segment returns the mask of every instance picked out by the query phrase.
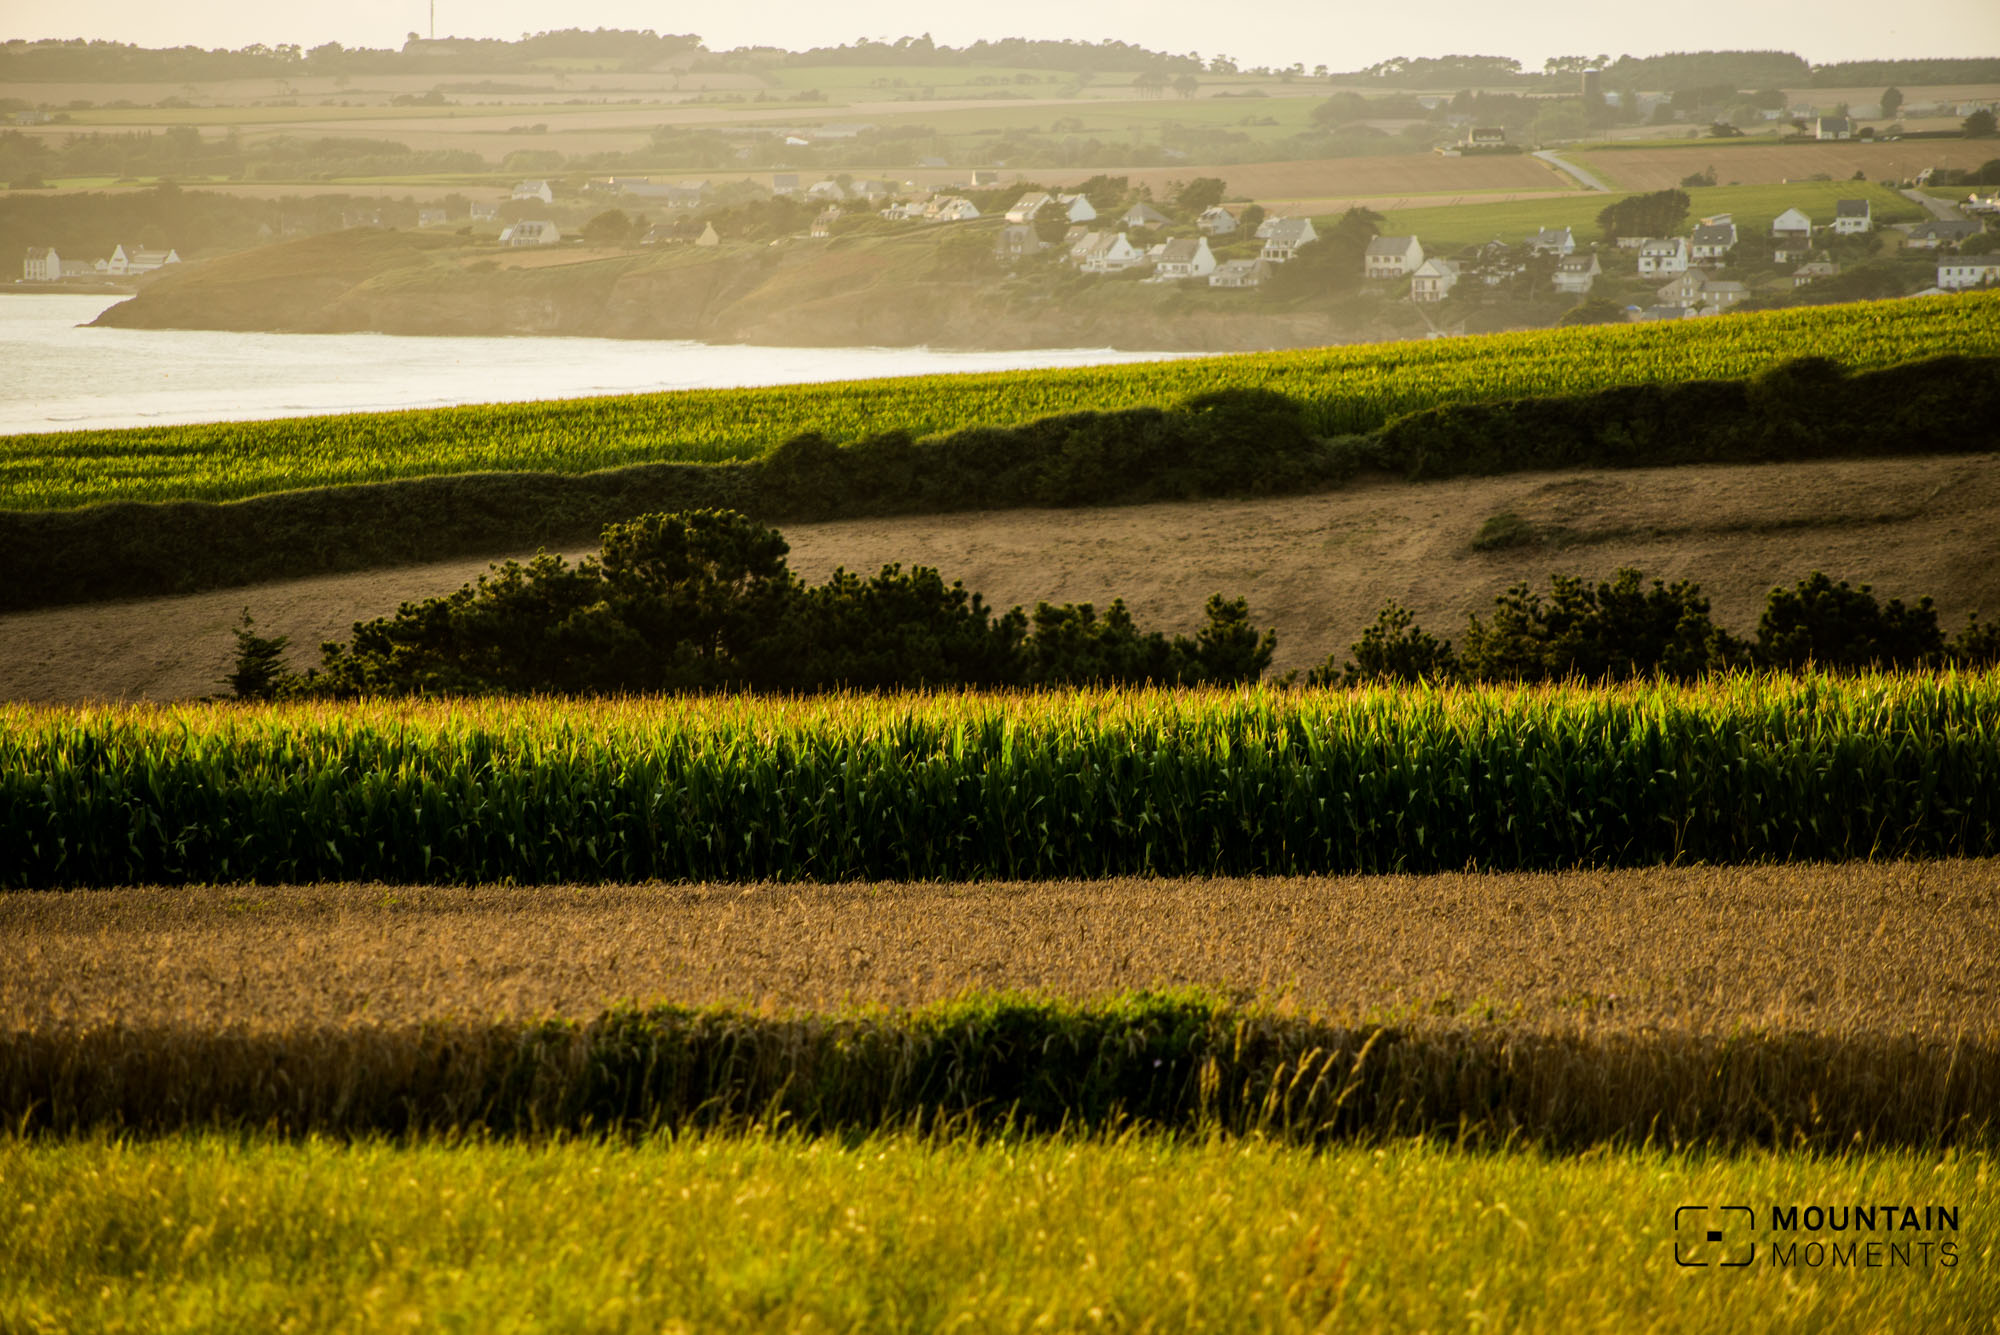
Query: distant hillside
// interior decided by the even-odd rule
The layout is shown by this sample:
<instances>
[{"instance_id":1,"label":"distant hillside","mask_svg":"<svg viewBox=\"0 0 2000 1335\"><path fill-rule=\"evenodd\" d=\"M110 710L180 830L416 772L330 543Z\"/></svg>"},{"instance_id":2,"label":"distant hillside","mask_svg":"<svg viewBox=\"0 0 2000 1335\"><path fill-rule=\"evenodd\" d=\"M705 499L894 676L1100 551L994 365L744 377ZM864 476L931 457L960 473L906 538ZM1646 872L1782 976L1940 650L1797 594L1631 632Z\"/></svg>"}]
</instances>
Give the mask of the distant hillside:
<instances>
[{"instance_id":1,"label":"distant hillside","mask_svg":"<svg viewBox=\"0 0 2000 1335\"><path fill-rule=\"evenodd\" d=\"M136 297L105 312L96 323L117 327L461 335L527 334L679 339L789 346L909 346L1001 348L1095 346L1145 350L1223 351L1306 346L1417 333L1419 317L1406 307L1356 317L1273 305L1256 294L1083 278L1053 268L1016 280L991 257L999 220L828 239L633 250L547 249L500 251L451 235L367 229L299 239L161 273Z\"/></svg>"}]
</instances>

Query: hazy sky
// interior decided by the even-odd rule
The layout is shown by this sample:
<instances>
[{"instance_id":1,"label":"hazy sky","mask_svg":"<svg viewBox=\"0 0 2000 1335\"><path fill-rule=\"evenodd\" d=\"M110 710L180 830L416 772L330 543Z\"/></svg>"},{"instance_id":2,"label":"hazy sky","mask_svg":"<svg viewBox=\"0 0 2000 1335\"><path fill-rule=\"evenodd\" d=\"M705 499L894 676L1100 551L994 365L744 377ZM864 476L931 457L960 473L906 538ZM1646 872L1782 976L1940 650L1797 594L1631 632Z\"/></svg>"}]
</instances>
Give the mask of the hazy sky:
<instances>
[{"instance_id":1,"label":"hazy sky","mask_svg":"<svg viewBox=\"0 0 2000 1335\"><path fill-rule=\"evenodd\" d=\"M1009 0L1005 4L921 3L917 0L742 0L724 4L672 5L642 0L579 0L557 5L518 0L436 0L439 36L517 37L526 31L596 26L698 33L715 49L755 43L796 47L929 32L940 42L958 45L983 37L1117 38L1160 49L1230 55L1247 65L1359 67L1390 56L1471 53L1513 56L1536 68L1549 54L1652 53L1725 47L1789 49L1815 62L1883 57L2000 55L2000 0L1918 0L1905 6L1869 0L1827 0L1805 5L1767 0L1697 0L1628 4L1602 0L1500 5L1487 0L1436 0L1414 5L1287 3L1235 5L1174 0ZM407 32L428 29L428 0L201 0L179 5L150 0L0 0L0 37L98 37L154 46L340 42L352 46L400 46Z\"/></svg>"}]
</instances>

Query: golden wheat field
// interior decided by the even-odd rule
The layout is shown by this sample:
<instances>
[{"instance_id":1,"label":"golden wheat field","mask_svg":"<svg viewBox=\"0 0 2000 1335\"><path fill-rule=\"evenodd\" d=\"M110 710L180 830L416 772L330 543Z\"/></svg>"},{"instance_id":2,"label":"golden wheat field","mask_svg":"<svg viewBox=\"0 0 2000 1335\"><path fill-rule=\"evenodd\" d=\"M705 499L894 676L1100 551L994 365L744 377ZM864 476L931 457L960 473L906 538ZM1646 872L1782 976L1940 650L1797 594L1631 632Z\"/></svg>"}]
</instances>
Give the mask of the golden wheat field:
<instances>
[{"instance_id":1,"label":"golden wheat field","mask_svg":"<svg viewBox=\"0 0 2000 1335\"><path fill-rule=\"evenodd\" d=\"M1613 872L951 884L615 886L524 889L343 885L138 889L0 896L0 1010L14 1027L162 1026L231 1031L595 1015L615 1003L733 1004L786 1011L934 1004L972 991L1023 990L1077 1001L1131 989L1195 987L1352 1021L1455 1020L1609 1032L1777 1030L1970 1036L2000 1035L2000 861L1947 861L1834 866L1665 868Z\"/></svg>"}]
</instances>

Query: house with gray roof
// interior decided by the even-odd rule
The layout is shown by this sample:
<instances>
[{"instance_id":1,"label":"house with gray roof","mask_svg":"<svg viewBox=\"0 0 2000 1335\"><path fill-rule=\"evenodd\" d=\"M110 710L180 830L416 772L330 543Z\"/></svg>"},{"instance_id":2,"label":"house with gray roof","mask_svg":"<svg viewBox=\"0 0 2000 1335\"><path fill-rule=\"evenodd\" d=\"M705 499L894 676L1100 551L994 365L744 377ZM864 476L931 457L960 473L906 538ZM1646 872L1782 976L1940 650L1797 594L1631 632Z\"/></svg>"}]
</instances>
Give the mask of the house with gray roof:
<instances>
[{"instance_id":1,"label":"house with gray roof","mask_svg":"<svg viewBox=\"0 0 2000 1335\"><path fill-rule=\"evenodd\" d=\"M1176 238L1167 242L1157 257L1154 277L1166 280L1205 278L1212 274L1217 266L1206 237Z\"/></svg>"},{"instance_id":2,"label":"house with gray roof","mask_svg":"<svg viewBox=\"0 0 2000 1335\"><path fill-rule=\"evenodd\" d=\"M1984 230L1981 223L1967 219L1936 220L1911 227L1907 232L1906 244L1909 248L1933 250L1955 245L1971 237L1979 235Z\"/></svg>"},{"instance_id":3,"label":"house with gray roof","mask_svg":"<svg viewBox=\"0 0 2000 1335\"><path fill-rule=\"evenodd\" d=\"M1267 263L1282 263L1295 258L1299 248L1319 240L1309 217L1282 218L1264 237L1264 245L1259 257Z\"/></svg>"},{"instance_id":4,"label":"house with gray roof","mask_svg":"<svg viewBox=\"0 0 2000 1335\"><path fill-rule=\"evenodd\" d=\"M1837 201L1834 229L1837 234L1864 234L1872 231L1873 226L1870 200L1865 199L1843 199Z\"/></svg>"},{"instance_id":5,"label":"house with gray roof","mask_svg":"<svg viewBox=\"0 0 2000 1335\"><path fill-rule=\"evenodd\" d=\"M1816 119L1814 137L1819 140L1847 140L1853 137L1854 130L1852 121L1846 116L1822 116Z\"/></svg>"},{"instance_id":6,"label":"house with gray roof","mask_svg":"<svg viewBox=\"0 0 2000 1335\"><path fill-rule=\"evenodd\" d=\"M1223 236L1232 234L1239 228L1236 214L1217 204L1204 211L1198 218L1196 222L1197 227L1205 233L1212 236Z\"/></svg>"},{"instance_id":7,"label":"house with gray roof","mask_svg":"<svg viewBox=\"0 0 2000 1335\"><path fill-rule=\"evenodd\" d=\"M1364 277L1370 279L1393 279L1407 276L1423 263L1424 253L1416 236L1378 236L1370 240L1364 252Z\"/></svg>"},{"instance_id":8,"label":"house with gray roof","mask_svg":"<svg viewBox=\"0 0 2000 1335\"><path fill-rule=\"evenodd\" d=\"M1732 219L1723 216L1699 223L1693 230L1691 238L1691 258L1697 262L1723 263L1738 242L1738 233Z\"/></svg>"},{"instance_id":9,"label":"house with gray roof","mask_svg":"<svg viewBox=\"0 0 2000 1335\"><path fill-rule=\"evenodd\" d=\"M1209 277L1209 286L1219 288L1254 288L1262 285L1269 271L1263 261L1238 259L1222 262Z\"/></svg>"},{"instance_id":10,"label":"house with gray roof","mask_svg":"<svg viewBox=\"0 0 2000 1335\"><path fill-rule=\"evenodd\" d=\"M1541 229L1527 238L1527 244L1531 252L1536 255L1552 254L1560 257L1572 254L1576 248L1572 229L1566 226L1558 229Z\"/></svg>"},{"instance_id":11,"label":"house with gray roof","mask_svg":"<svg viewBox=\"0 0 2000 1335\"><path fill-rule=\"evenodd\" d=\"M1170 221L1167 216L1145 202L1138 202L1126 211L1118 220L1126 228L1155 228L1167 225Z\"/></svg>"}]
</instances>

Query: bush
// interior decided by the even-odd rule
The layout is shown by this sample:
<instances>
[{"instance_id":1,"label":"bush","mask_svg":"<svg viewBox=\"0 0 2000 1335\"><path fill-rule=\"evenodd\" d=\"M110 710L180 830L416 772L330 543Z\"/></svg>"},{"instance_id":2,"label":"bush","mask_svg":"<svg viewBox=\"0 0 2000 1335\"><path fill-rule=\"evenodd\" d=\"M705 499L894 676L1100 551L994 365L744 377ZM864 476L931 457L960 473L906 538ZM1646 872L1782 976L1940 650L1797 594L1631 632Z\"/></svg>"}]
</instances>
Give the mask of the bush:
<instances>
[{"instance_id":1,"label":"bush","mask_svg":"<svg viewBox=\"0 0 2000 1335\"><path fill-rule=\"evenodd\" d=\"M1693 582L1681 581L1669 586L1655 579L1650 590L1641 589L1641 572L1625 567L1610 582L1593 585L1577 578L1554 574L1547 603L1523 582L1497 598L1490 623L1473 616L1467 628L1462 664L1467 674L1483 680L1625 679L1650 675L1690 680L1727 655L1727 639L1710 621L1708 601Z\"/></svg>"},{"instance_id":2,"label":"bush","mask_svg":"<svg viewBox=\"0 0 2000 1335\"><path fill-rule=\"evenodd\" d=\"M1808 668L1849 669L1934 666L1944 659L1944 640L1931 599L1925 596L1908 608L1897 598L1879 605L1868 585L1853 588L1816 571L1791 589L1773 588L1759 622L1755 646L1756 661L1763 666L1795 670Z\"/></svg>"},{"instance_id":3,"label":"bush","mask_svg":"<svg viewBox=\"0 0 2000 1335\"><path fill-rule=\"evenodd\" d=\"M1379 612L1376 620L1349 649L1354 658L1337 669L1332 658L1307 674L1309 686L1356 685L1371 682L1444 682L1459 676L1460 665L1449 641L1440 641L1414 625L1414 613L1392 601Z\"/></svg>"}]
</instances>

